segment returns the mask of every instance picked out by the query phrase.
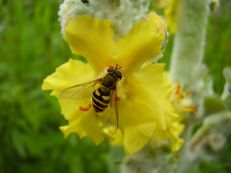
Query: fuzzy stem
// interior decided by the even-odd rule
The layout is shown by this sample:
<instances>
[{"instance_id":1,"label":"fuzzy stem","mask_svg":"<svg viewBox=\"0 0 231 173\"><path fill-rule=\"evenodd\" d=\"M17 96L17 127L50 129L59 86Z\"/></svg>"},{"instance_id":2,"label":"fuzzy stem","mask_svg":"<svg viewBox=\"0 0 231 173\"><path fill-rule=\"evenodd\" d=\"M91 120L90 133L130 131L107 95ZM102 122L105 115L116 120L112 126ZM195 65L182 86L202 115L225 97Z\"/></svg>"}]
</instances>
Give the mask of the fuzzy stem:
<instances>
[{"instance_id":1,"label":"fuzzy stem","mask_svg":"<svg viewBox=\"0 0 231 173\"><path fill-rule=\"evenodd\" d=\"M178 8L177 25L177 30L174 41L173 53L172 54L170 67L171 67L170 71L171 77L174 82L178 82L182 84L187 87L191 87L200 77L201 70L204 50L205 36L205 32L207 20L208 12L208 6L209 0L180 0Z\"/></svg>"},{"instance_id":2,"label":"fuzzy stem","mask_svg":"<svg viewBox=\"0 0 231 173\"><path fill-rule=\"evenodd\" d=\"M226 123L231 123L231 113L226 111L222 112L220 112L217 114L211 115L207 118L205 120L203 125L192 138L189 143L189 148L191 151L189 152L194 152L195 149L207 135L211 129L215 128L215 127L220 125L221 126L225 126Z\"/></svg>"},{"instance_id":3,"label":"fuzzy stem","mask_svg":"<svg viewBox=\"0 0 231 173\"><path fill-rule=\"evenodd\" d=\"M170 71L171 78L174 82L181 83L184 88L191 88L195 89L198 80L200 80L201 74L203 71L203 65L202 65L204 50L205 39L205 35L208 13L208 8L209 0L179 0L177 19L177 25L176 34L174 39L173 50L171 58ZM181 158L178 163L178 167L176 172L181 173L187 172L192 163L187 154L187 147L188 145L187 142L181 152ZM185 141L190 140L192 128L194 126L189 125L185 131L184 135Z\"/></svg>"}]
</instances>

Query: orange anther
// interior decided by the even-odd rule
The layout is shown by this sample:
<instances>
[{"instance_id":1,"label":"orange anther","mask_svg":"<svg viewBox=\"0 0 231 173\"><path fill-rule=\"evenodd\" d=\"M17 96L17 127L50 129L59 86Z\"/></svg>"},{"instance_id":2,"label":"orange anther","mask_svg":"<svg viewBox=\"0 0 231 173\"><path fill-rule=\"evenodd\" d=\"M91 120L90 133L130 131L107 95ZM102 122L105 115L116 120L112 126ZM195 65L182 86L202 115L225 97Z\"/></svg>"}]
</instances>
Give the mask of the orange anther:
<instances>
[{"instance_id":1,"label":"orange anther","mask_svg":"<svg viewBox=\"0 0 231 173\"><path fill-rule=\"evenodd\" d=\"M178 82L175 87L175 94L177 98L182 99L185 97L185 96L181 89L182 88L180 84Z\"/></svg>"},{"instance_id":2,"label":"orange anther","mask_svg":"<svg viewBox=\"0 0 231 173\"><path fill-rule=\"evenodd\" d=\"M108 64L105 66L109 67L107 68L114 67L114 64Z\"/></svg>"},{"instance_id":3,"label":"orange anther","mask_svg":"<svg viewBox=\"0 0 231 173\"><path fill-rule=\"evenodd\" d=\"M190 105L192 106L187 106L186 109L190 112L197 112L198 108L197 110L197 107Z\"/></svg>"},{"instance_id":4,"label":"orange anther","mask_svg":"<svg viewBox=\"0 0 231 173\"><path fill-rule=\"evenodd\" d=\"M176 94L179 94L181 91L181 86L178 82L175 87L176 87Z\"/></svg>"},{"instance_id":5,"label":"orange anther","mask_svg":"<svg viewBox=\"0 0 231 173\"><path fill-rule=\"evenodd\" d=\"M84 106L80 106L79 109L81 111L85 111L83 112L89 111L91 107L91 103L87 104L89 105Z\"/></svg>"}]
</instances>

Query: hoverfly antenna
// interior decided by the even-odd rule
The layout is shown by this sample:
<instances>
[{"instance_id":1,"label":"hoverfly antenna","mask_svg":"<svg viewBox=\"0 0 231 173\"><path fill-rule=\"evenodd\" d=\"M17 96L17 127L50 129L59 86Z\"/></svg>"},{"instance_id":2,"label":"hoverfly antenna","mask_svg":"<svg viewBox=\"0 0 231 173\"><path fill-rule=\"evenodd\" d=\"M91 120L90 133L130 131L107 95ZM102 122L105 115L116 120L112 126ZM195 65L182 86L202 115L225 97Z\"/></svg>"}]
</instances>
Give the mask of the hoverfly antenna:
<instances>
[{"instance_id":1,"label":"hoverfly antenna","mask_svg":"<svg viewBox=\"0 0 231 173\"><path fill-rule=\"evenodd\" d=\"M117 65L119 64L116 64L115 69L115 70L119 70L123 68L124 67Z\"/></svg>"},{"instance_id":2,"label":"hoverfly antenna","mask_svg":"<svg viewBox=\"0 0 231 173\"><path fill-rule=\"evenodd\" d=\"M116 71L118 68L118 64L116 64L115 69Z\"/></svg>"},{"instance_id":3,"label":"hoverfly antenna","mask_svg":"<svg viewBox=\"0 0 231 173\"><path fill-rule=\"evenodd\" d=\"M122 69L123 67L118 65L118 64L113 65L111 64L107 64L108 69L107 70L107 71L118 70Z\"/></svg>"}]
</instances>

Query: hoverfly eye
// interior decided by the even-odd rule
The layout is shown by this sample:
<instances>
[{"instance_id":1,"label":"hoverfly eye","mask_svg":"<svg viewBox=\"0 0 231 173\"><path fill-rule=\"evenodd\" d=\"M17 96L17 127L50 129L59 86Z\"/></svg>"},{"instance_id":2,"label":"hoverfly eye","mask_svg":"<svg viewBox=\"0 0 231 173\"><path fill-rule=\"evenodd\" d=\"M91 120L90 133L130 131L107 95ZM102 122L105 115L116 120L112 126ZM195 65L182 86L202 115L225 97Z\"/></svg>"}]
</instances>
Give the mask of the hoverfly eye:
<instances>
[{"instance_id":1,"label":"hoverfly eye","mask_svg":"<svg viewBox=\"0 0 231 173\"><path fill-rule=\"evenodd\" d=\"M111 67L107 69L107 72L111 72L115 70L113 69L115 68Z\"/></svg>"},{"instance_id":2,"label":"hoverfly eye","mask_svg":"<svg viewBox=\"0 0 231 173\"><path fill-rule=\"evenodd\" d=\"M119 71L115 71L115 74L119 80L120 79L122 78L122 73Z\"/></svg>"}]
</instances>

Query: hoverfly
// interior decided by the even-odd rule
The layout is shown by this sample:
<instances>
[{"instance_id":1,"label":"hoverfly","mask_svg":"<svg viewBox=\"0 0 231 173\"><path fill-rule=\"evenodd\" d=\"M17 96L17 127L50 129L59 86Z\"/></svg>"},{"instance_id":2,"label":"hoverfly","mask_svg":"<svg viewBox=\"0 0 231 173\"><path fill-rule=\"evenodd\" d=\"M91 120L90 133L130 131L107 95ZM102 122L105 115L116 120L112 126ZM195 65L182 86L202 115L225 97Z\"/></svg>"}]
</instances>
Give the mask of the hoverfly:
<instances>
[{"instance_id":1,"label":"hoverfly","mask_svg":"<svg viewBox=\"0 0 231 173\"><path fill-rule=\"evenodd\" d=\"M118 124L119 120L117 104L118 100L117 91L116 92L117 83L122 77L122 72L120 71L121 67L118 67L118 65L110 67L107 70L107 74L103 77L95 80L80 84L75 85L64 89L60 92L60 97L64 99L73 99L90 98L91 96L91 104L85 108L81 107L80 107L82 111L88 111L92 105L94 110L101 118L106 126L107 127L113 127L114 129L114 135L118 128Z\"/></svg>"}]
</instances>

